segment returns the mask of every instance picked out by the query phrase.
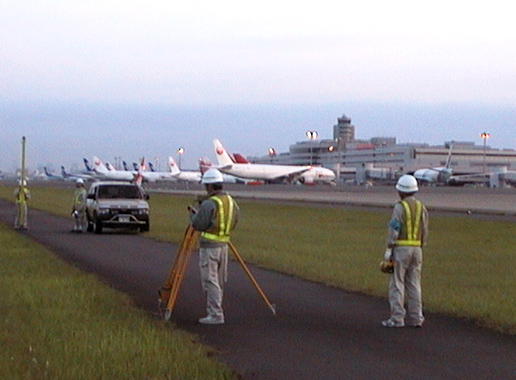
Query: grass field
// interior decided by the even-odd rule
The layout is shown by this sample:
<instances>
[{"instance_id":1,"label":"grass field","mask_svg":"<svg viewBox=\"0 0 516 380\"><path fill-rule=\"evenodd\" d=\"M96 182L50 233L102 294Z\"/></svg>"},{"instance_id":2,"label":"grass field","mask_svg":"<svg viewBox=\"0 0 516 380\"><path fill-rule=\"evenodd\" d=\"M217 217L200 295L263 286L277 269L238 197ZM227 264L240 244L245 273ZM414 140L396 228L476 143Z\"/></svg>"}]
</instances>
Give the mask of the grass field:
<instances>
[{"instance_id":1,"label":"grass field","mask_svg":"<svg viewBox=\"0 0 516 380\"><path fill-rule=\"evenodd\" d=\"M192 336L173 328L172 324L159 321L131 305L130 298L107 287L91 275L83 273L59 260L50 252L13 231L4 225L0 224L0 339L0 379L213 379L235 379L229 369L208 359L209 350L194 341Z\"/></svg>"},{"instance_id":2,"label":"grass field","mask_svg":"<svg viewBox=\"0 0 516 380\"><path fill-rule=\"evenodd\" d=\"M383 254L386 226L390 211L363 211L355 209L270 204L240 200L241 220L233 239L243 257L248 261L264 267L349 290L382 297L386 297L388 276L379 271L378 264ZM475 220L458 217L431 217L429 245L425 248L425 261L423 271L423 297L425 310L474 320L480 324L507 333L516 334L516 290L512 273L516 260L513 248L516 244L516 236L513 223ZM179 243L187 222L186 206L192 202L194 198L152 194L150 199L151 209L151 229L147 237ZM58 215L69 216L73 190L46 188L32 188L33 198L29 206L48 211ZM12 199L12 188L0 188L0 195Z\"/></svg>"}]
</instances>

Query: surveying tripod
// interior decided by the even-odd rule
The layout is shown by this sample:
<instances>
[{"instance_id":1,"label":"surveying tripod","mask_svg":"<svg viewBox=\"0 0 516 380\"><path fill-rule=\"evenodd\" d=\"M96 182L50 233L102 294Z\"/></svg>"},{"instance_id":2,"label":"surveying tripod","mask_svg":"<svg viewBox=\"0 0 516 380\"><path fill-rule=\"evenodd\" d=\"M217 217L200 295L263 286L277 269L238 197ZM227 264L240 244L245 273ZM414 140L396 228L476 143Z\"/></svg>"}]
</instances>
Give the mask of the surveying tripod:
<instances>
[{"instance_id":1,"label":"surveying tripod","mask_svg":"<svg viewBox=\"0 0 516 380\"><path fill-rule=\"evenodd\" d=\"M172 313L187 266L189 258L198 241L199 232L194 230L192 226L188 224L173 264L166 281L159 291L159 306L165 320L170 320ZM235 247L230 241L228 245L231 251L241 266L255 288L262 299L272 312L275 317L276 313L275 305L271 304Z\"/></svg>"}]
</instances>

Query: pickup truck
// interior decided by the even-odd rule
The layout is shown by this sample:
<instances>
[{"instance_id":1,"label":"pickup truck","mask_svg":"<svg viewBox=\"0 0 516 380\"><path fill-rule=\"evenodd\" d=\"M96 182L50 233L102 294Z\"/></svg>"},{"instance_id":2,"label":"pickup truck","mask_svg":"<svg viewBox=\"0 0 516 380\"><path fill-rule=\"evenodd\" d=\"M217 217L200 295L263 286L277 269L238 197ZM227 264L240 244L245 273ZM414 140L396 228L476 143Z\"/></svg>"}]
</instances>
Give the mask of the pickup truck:
<instances>
[{"instance_id":1,"label":"pickup truck","mask_svg":"<svg viewBox=\"0 0 516 380\"><path fill-rule=\"evenodd\" d=\"M149 206L147 201L149 197L140 186L135 184L119 182L95 182L91 186L87 193L86 208L87 220L88 224L87 228L88 232L94 232L101 235L103 228L139 229L142 232L149 231L150 224L149 219Z\"/></svg>"}]
</instances>

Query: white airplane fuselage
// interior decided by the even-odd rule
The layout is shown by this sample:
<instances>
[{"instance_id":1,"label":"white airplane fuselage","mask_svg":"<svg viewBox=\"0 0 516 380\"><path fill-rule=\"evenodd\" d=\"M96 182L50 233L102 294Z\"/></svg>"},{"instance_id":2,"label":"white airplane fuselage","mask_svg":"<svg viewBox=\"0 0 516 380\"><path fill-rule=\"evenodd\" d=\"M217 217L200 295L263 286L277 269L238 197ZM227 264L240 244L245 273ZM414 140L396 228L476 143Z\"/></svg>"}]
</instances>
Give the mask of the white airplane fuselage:
<instances>
[{"instance_id":1,"label":"white airplane fuselage","mask_svg":"<svg viewBox=\"0 0 516 380\"><path fill-rule=\"evenodd\" d=\"M414 172L414 177L418 180L423 182L434 183L446 183L452 174L452 170L448 168L443 167L439 168L433 168L419 169Z\"/></svg>"},{"instance_id":2,"label":"white airplane fuselage","mask_svg":"<svg viewBox=\"0 0 516 380\"><path fill-rule=\"evenodd\" d=\"M221 172L244 179L270 181L281 180L294 181L298 180L303 183L310 184L317 182L330 182L334 180L335 176L334 172L329 169L320 167L287 165L262 164L242 163L236 163L222 145L219 140L215 139L214 144L215 152L219 166L217 167Z\"/></svg>"},{"instance_id":3,"label":"white airplane fuselage","mask_svg":"<svg viewBox=\"0 0 516 380\"><path fill-rule=\"evenodd\" d=\"M335 173L331 170L326 168L318 167L312 167L311 169L301 174L300 176L303 180L301 181L305 184L321 183L332 183L335 179Z\"/></svg>"},{"instance_id":4,"label":"white airplane fuselage","mask_svg":"<svg viewBox=\"0 0 516 380\"><path fill-rule=\"evenodd\" d=\"M252 164L243 164L235 163L230 165L218 168L219 170L227 174L246 179L267 180L274 180L283 177L287 177L301 172L310 170L310 166L304 167L296 167L285 165Z\"/></svg>"}]
</instances>

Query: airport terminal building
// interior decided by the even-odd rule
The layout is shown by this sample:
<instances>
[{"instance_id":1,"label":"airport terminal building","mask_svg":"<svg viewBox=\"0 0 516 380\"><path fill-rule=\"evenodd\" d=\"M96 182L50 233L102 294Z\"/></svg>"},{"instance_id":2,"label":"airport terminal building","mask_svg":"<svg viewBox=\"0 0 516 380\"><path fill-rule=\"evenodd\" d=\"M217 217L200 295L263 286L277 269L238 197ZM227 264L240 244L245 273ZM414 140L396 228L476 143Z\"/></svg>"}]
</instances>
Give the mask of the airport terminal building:
<instances>
[{"instance_id":1,"label":"airport terminal building","mask_svg":"<svg viewBox=\"0 0 516 380\"><path fill-rule=\"evenodd\" d=\"M394 180L402 174L411 172L420 168L444 167L447 159L452 142L446 142L441 146L431 146L425 143L407 144L397 144L396 137L374 137L369 140L359 140L355 138L355 127L348 116L344 115L337 119L337 123L333 128L333 139L316 139L316 132L307 132L307 140L290 145L288 153L277 153L271 150L268 156L256 157L249 157L250 161L256 163L290 164L295 165L319 165L334 170L341 181L348 180L360 183L369 180ZM486 138L483 145L477 145L473 142L465 142L453 141L451 163L451 167L454 173L469 174L473 173L509 170L516 171L516 151L512 149L493 149L486 145Z\"/></svg>"}]
</instances>

